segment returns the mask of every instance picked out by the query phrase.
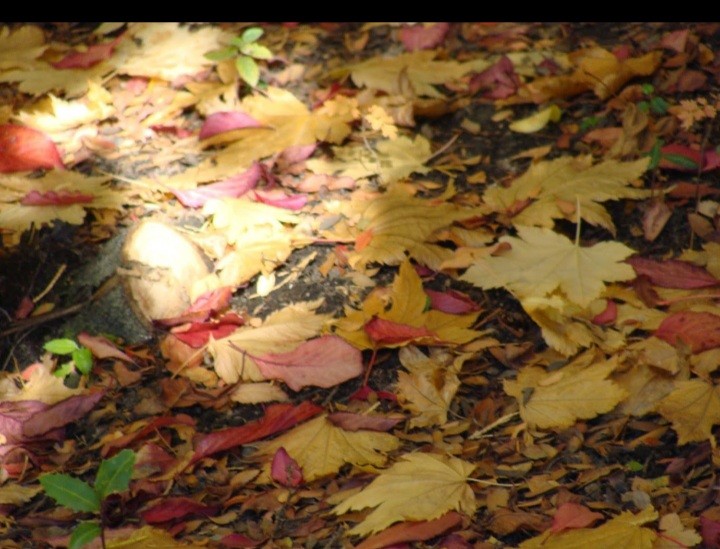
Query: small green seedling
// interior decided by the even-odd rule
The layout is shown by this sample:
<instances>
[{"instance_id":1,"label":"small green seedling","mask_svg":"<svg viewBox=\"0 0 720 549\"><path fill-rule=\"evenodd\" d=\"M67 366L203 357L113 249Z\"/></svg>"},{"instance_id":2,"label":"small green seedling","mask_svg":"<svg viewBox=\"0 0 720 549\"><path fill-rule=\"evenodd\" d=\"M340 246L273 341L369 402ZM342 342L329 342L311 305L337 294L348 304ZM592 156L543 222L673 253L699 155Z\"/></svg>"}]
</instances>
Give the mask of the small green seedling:
<instances>
[{"instance_id":1,"label":"small green seedling","mask_svg":"<svg viewBox=\"0 0 720 549\"><path fill-rule=\"evenodd\" d=\"M664 140L657 139L652 149L647 153L650 158L650 163L648 167L649 171L659 167L660 161L664 159L680 167L683 167L691 170L699 168L696 161L680 154L668 153L663 153L662 148L664 144Z\"/></svg>"},{"instance_id":2,"label":"small green seedling","mask_svg":"<svg viewBox=\"0 0 720 549\"><path fill-rule=\"evenodd\" d=\"M653 84L646 83L641 86L643 93L648 99L638 102L638 108L644 112L651 112L657 115L664 115L668 112L669 105L665 99L654 94L655 90Z\"/></svg>"},{"instance_id":3,"label":"small green seedling","mask_svg":"<svg viewBox=\"0 0 720 549\"><path fill-rule=\"evenodd\" d=\"M267 60L272 58L273 54L268 48L257 43L257 40L263 35L264 31L258 27L252 27L247 29L239 36L232 39L228 47L221 49L212 51L205 54L206 58L213 61L220 61L235 58L235 65L240 76L248 85L254 88L258 85L260 75L260 71L256 60Z\"/></svg>"},{"instance_id":4,"label":"small green seedling","mask_svg":"<svg viewBox=\"0 0 720 549\"><path fill-rule=\"evenodd\" d=\"M64 356L70 356L71 360L58 367L53 373L56 377L66 378L69 375L77 371L80 375L89 375L92 369L93 363L93 357L90 349L80 345L71 339L62 338L64 339L56 339L46 342L43 349L53 354Z\"/></svg>"},{"instance_id":5,"label":"small green seedling","mask_svg":"<svg viewBox=\"0 0 720 549\"><path fill-rule=\"evenodd\" d=\"M104 531L106 522L105 511L103 503L110 494L127 490L132 473L136 457L133 451L127 449L120 452L112 458L102 461L99 467L94 487L75 477L59 473L42 475L39 480L45 492L59 504L69 508L74 511L94 513L99 516L99 521L83 521L74 529L68 545L69 549L79 549L97 537L101 537L102 548L105 548L105 542Z\"/></svg>"}]
</instances>

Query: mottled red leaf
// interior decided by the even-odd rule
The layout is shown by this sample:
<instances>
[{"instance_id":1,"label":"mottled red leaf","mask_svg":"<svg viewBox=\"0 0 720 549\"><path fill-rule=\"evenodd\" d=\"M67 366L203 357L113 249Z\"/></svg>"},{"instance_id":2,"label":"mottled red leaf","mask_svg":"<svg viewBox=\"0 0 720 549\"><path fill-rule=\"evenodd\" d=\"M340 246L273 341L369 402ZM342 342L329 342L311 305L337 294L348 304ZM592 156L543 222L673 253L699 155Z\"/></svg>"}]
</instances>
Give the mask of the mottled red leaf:
<instances>
[{"instance_id":1,"label":"mottled red leaf","mask_svg":"<svg viewBox=\"0 0 720 549\"><path fill-rule=\"evenodd\" d=\"M61 60L52 64L55 69L86 69L91 67L106 59L110 58L115 48L124 36L122 34L111 42L100 44L96 44L88 47L86 51L76 51L70 52Z\"/></svg>"},{"instance_id":2,"label":"mottled red leaf","mask_svg":"<svg viewBox=\"0 0 720 549\"><path fill-rule=\"evenodd\" d=\"M196 208L202 207L208 200L218 198L236 198L243 195L256 186L260 178L262 172L259 164L256 161L252 166L242 173L219 182L201 186L194 189L169 189L185 207Z\"/></svg>"},{"instance_id":3,"label":"mottled red leaf","mask_svg":"<svg viewBox=\"0 0 720 549\"><path fill-rule=\"evenodd\" d=\"M603 518L601 513L594 512L582 505L576 503L568 502L560 506L554 516L551 531L557 533L567 529L572 529L585 528L591 526L594 522Z\"/></svg>"},{"instance_id":4,"label":"mottled red leaf","mask_svg":"<svg viewBox=\"0 0 720 549\"><path fill-rule=\"evenodd\" d=\"M482 308L467 295L461 292L452 289L441 292L429 289L424 290L430 299L432 309L438 310L450 314L464 314L480 310Z\"/></svg>"},{"instance_id":5,"label":"mottled red leaf","mask_svg":"<svg viewBox=\"0 0 720 549\"><path fill-rule=\"evenodd\" d=\"M271 476L273 480L286 487L297 487L304 482L302 471L296 460L291 457L283 447L280 447L273 456L271 467Z\"/></svg>"},{"instance_id":6,"label":"mottled red leaf","mask_svg":"<svg viewBox=\"0 0 720 549\"><path fill-rule=\"evenodd\" d=\"M233 333L238 327L244 324L245 320L234 312L230 312L223 315L215 320L203 322L193 323L186 326L181 326L177 327L172 330L173 335L192 348L199 348L207 344L211 336L215 339L221 339Z\"/></svg>"},{"instance_id":7,"label":"mottled red leaf","mask_svg":"<svg viewBox=\"0 0 720 549\"><path fill-rule=\"evenodd\" d=\"M613 300L608 300L604 311L596 315L592 320L593 323L597 325L608 325L613 323L617 317L617 305Z\"/></svg>"},{"instance_id":8,"label":"mottled red leaf","mask_svg":"<svg viewBox=\"0 0 720 549\"><path fill-rule=\"evenodd\" d=\"M195 452L192 458L191 463L219 452L261 439L285 430L322 412L322 408L308 401L304 401L296 406L285 403L276 404L268 406L264 416L260 419L242 426L223 429L200 437L195 444Z\"/></svg>"},{"instance_id":9,"label":"mottled red leaf","mask_svg":"<svg viewBox=\"0 0 720 549\"><path fill-rule=\"evenodd\" d=\"M336 412L328 415L328 420L335 425L345 430L349 431L368 430L382 432L387 432L403 420L403 418L379 416L362 414L347 412Z\"/></svg>"},{"instance_id":10,"label":"mottled red leaf","mask_svg":"<svg viewBox=\"0 0 720 549\"><path fill-rule=\"evenodd\" d=\"M103 396L104 391L98 391L92 393L72 396L51 406L35 414L26 421L23 426L23 435L27 437L33 437L41 435L59 427L61 427L80 419L91 410Z\"/></svg>"},{"instance_id":11,"label":"mottled red leaf","mask_svg":"<svg viewBox=\"0 0 720 549\"><path fill-rule=\"evenodd\" d=\"M502 56L497 62L490 67L472 77L469 86L470 93L473 94L480 90L485 90L484 97L491 99L503 99L515 94L521 82L514 70L514 66L511 60L506 56Z\"/></svg>"},{"instance_id":12,"label":"mottled red leaf","mask_svg":"<svg viewBox=\"0 0 720 549\"><path fill-rule=\"evenodd\" d=\"M424 327L415 327L375 317L364 325L364 330L374 343L382 345L395 345L405 343L409 343L416 340L434 339L438 339L436 334Z\"/></svg>"},{"instance_id":13,"label":"mottled red leaf","mask_svg":"<svg viewBox=\"0 0 720 549\"><path fill-rule=\"evenodd\" d=\"M132 363L134 363L133 359L129 357L126 353L117 348L117 346L108 339L102 336L93 336L84 332L78 333L78 342L89 349L95 357L100 359L109 358L115 358Z\"/></svg>"},{"instance_id":14,"label":"mottled red leaf","mask_svg":"<svg viewBox=\"0 0 720 549\"><path fill-rule=\"evenodd\" d=\"M303 343L291 352L272 354L268 354L254 358L263 376L267 379L280 379L289 386L292 390L297 391L309 385L327 388L337 385L362 374L363 370L362 355L360 351L338 336L327 335Z\"/></svg>"},{"instance_id":15,"label":"mottled red leaf","mask_svg":"<svg viewBox=\"0 0 720 549\"><path fill-rule=\"evenodd\" d=\"M256 201L273 206L290 210L295 211L302 209L308 201L307 195L302 194L288 195L278 188L273 190L255 190L253 193L253 197Z\"/></svg>"},{"instance_id":16,"label":"mottled red leaf","mask_svg":"<svg viewBox=\"0 0 720 549\"><path fill-rule=\"evenodd\" d=\"M399 37L406 50L411 51L430 49L437 47L443 42L450 28L449 23L435 23L431 25L419 25L405 26L400 30Z\"/></svg>"},{"instance_id":17,"label":"mottled red leaf","mask_svg":"<svg viewBox=\"0 0 720 549\"><path fill-rule=\"evenodd\" d=\"M237 111L227 111L223 112L217 112L212 114L207 117L201 129L199 136L200 141L206 139L218 134L238 129L263 127L262 123L245 113Z\"/></svg>"},{"instance_id":18,"label":"mottled red leaf","mask_svg":"<svg viewBox=\"0 0 720 549\"><path fill-rule=\"evenodd\" d=\"M37 169L64 169L64 165L54 142L42 132L28 127L12 124L1 124L0 129L0 173L6 173L24 171L29 171Z\"/></svg>"},{"instance_id":19,"label":"mottled red leaf","mask_svg":"<svg viewBox=\"0 0 720 549\"><path fill-rule=\"evenodd\" d=\"M633 256L625 261L633 267L638 276L643 275L647 276L653 285L666 288L689 289L708 288L720 284L720 280L716 279L704 268L684 261L671 259L671 260L658 261L637 256Z\"/></svg>"},{"instance_id":20,"label":"mottled red leaf","mask_svg":"<svg viewBox=\"0 0 720 549\"><path fill-rule=\"evenodd\" d=\"M208 517L217 514L221 507L218 505L208 506L186 497L170 497L162 500L141 513L140 514L144 521L150 524L162 523L192 515Z\"/></svg>"},{"instance_id":21,"label":"mottled red leaf","mask_svg":"<svg viewBox=\"0 0 720 549\"><path fill-rule=\"evenodd\" d=\"M59 191L61 192L49 191L42 193L34 190L28 192L20 201L21 204L27 206L62 206L76 204L84 204L91 203L94 199L94 195L84 194L79 192Z\"/></svg>"},{"instance_id":22,"label":"mottled red leaf","mask_svg":"<svg viewBox=\"0 0 720 549\"><path fill-rule=\"evenodd\" d=\"M663 320L653 335L673 345L680 341L689 346L694 354L699 352L720 346L720 316L706 312L682 311L670 315Z\"/></svg>"},{"instance_id":23,"label":"mottled red leaf","mask_svg":"<svg viewBox=\"0 0 720 549\"><path fill-rule=\"evenodd\" d=\"M415 541L424 541L437 536L452 528L459 526L463 519L462 515L454 511L451 511L435 519L427 521L420 521L404 522L390 527L383 531L368 538L355 547L355 549L381 549L401 543Z\"/></svg>"},{"instance_id":24,"label":"mottled red leaf","mask_svg":"<svg viewBox=\"0 0 720 549\"><path fill-rule=\"evenodd\" d=\"M174 416L160 416L155 418L140 429L136 431L112 440L106 443L101 450L101 456L104 458L112 455L138 440L142 440L151 434L156 433L161 429L166 427L181 426L186 426L195 427L195 420L191 417L185 414L178 414Z\"/></svg>"}]
</instances>

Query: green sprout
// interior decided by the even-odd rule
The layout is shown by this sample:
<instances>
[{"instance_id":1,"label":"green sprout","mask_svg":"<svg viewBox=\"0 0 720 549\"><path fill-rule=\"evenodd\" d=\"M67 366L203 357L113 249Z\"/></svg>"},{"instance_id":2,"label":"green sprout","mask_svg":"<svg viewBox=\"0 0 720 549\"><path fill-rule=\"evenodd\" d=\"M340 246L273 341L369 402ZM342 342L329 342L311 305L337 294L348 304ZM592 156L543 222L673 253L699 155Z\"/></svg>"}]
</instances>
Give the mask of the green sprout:
<instances>
[{"instance_id":1,"label":"green sprout","mask_svg":"<svg viewBox=\"0 0 720 549\"><path fill-rule=\"evenodd\" d=\"M57 377L65 378L70 375L76 372L82 375L89 375L93 365L93 357L90 349L80 345L71 339L63 338L49 341L43 346L44 350L57 355L68 356L72 359L59 367L52 373Z\"/></svg>"},{"instance_id":2,"label":"green sprout","mask_svg":"<svg viewBox=\"0 0 720 549\"><path fill-rule=\"evenodd\" d=\"M248 85L254 88L258 85L260 74L260 70L256 60L267 60L273 57L272 52L266 47L256 42L265 33L260 27L252 27L247 29L239 36L232 39L228 47L221 49L211 51L205 54L206 58L212 61L220 61L235 58L235 65L239 75Z\"/></svg>"}]
</instances>

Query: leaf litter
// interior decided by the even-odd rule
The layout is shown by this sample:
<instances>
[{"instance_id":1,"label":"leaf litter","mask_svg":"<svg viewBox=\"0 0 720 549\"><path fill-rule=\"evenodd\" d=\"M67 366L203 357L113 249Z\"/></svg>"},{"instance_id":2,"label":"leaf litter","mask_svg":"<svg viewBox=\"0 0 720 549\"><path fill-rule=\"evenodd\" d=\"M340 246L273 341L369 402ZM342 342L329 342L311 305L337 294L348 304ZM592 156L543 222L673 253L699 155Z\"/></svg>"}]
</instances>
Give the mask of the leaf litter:
<instances>
[{"instance_id":1,"label":"leaf litter","mask_svg":"<svg viewBox=\"0 0 720 549\"><path fill-rule=\"evenodd\" d=\"M717 388L718 340L717 177L714 124L718 25L620 24L263 24L263 43L275 56L260 63L261 87L247 87L232 60L213 61L204 54L221 49L250 25L129 24L14 24L0 28L0 83L17 98L0 108L0 233L8 283L0 293L5 371L0 382L0 499L11 512L0 528L10 547L66 545L79 513L60 517L37 480L42 472L87 475L104 458L128 448L137 454L131 489L106 502L126 512L108 515L106 545L255 547L294 546L382 547L403 542L422 547L542 546L614 545L632 547L718 546L720 512L712 491L720 406ZM156 216L180 226L213 267L189 289L190 309L155 324L156 342L131 342L86 326L73 336L95 356L90 376L39 349L63 328L52 321L73 303L63 273L87 260L93 244L145 217Z\"/></svg>"}]
</instances>

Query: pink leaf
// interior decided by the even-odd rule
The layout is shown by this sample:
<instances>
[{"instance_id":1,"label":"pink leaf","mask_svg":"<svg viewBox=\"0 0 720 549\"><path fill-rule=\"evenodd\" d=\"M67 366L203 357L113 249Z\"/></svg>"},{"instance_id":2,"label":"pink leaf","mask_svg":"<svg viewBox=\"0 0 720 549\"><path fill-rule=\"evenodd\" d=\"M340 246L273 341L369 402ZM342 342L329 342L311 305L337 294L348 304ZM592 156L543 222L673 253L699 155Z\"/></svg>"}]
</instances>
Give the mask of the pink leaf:
<instances>
[{"instance_id":1,"label":"pink leaf","mask_svg":"<svg viewBox=\"0 0 720 549\"><path fill-rule=\"evenodd\" d=\"M608 300L604 311L596 315L592 320L593 323L597 325L607 325L611 324L616 320L618 311L616 303L612 300Z\"/></svg>"},{"instance_id":2,"label":"pink leaf","mask_svg":"<svg viewBox=\"0 0 720 549\"><path fill-rule=\"evenodd\" d=\"M195 452L190 463L194 463L201 459L210 455L261 439L285 430L322 412L322 408L308 401L304 401L297 406L285 403L275 404L267 407L265 414L262 418L239 427L232 427L213 432L199 438L195 445Z\"/></svg>"},{"instance_id":3,"label":"pink leaf","mask_svg":"<svg viewBox=\"0 0 720 549\"><path fill-rule=\"evenodd\" d=\"M699 150L684 145L676 144L669 144L661 148L661 157L659 165L662 168L674 169L679 171L696 172L701 163L701 155ZM709 149L705 151L702 160L702 172L710 171L720 167L720 155L713 149ZM686 166L673 161L672 156L677 156L685 158L695 164L695 166Z\"/></svg>"},{"instance_id":4,"label":"pink leaf","mask_svg":"<svg viewBox=\"0 0 720 549\"><path fill-rule=\"evenodd\" d=\"M357 400L368 401L372 395L383 400L387 400L391 402L397 402L397 396L393 393L381 390L376 391L367 385L364 385L348 397L352 400Z\"/></svg>"},{"instance_id":5,"label":"pink leaf","mask_svg":"<svg viewBox=\"0 0 720 549\"><path fill-rule=\"evenodd\" d=\"M196 323L192 323L188 326L184 327L178 327L172 330L173 335L186 344L193 348L199 348L207 344L211 336L215 339L221 339L233 333L238 327L244 324L244 319L235 313L231 312L224 315L216 320Z\"/></svg>"},{"instance_id":6,"label":"pink leaf","mask_svg":"<svg viewBox=\"0 0 720 549\"><path fill-rule=\"evenodd\" d=\"M364 329L367 334L375 344L386 345L396 345L419 340L425 340L429 338L434 341L438 339L435 333L424 327L415 327L375 317L364 325Z\"/></svg>"},{"instance_id":7,"label":"pink leaf","mask_svg":"<svg viewBox=\"0 0 720 549\"><path fill-rule=\"evenodd\" d=\"M663 320L653 335L673 345L680 341L689 346L694 354L699 352L720 346L720 316L705 312L684 311L671 314Z\"/></svg>"},{"instance_id":8,"label":"pink leaf","mask_svg":"<svg viewBox=\"0 0 720 549\"><path fill-rule=\"evenodd\" d=\"M195 189L180 190L178 189L169 189L184 206L194 208L202 207L209 200L215 198L223 198L227 197L236 198L242 196L257 185L261 175L261 169L259 163L255 162L252 166L242 173L216 183L201 186Z\"/></svg>"},{"instance_id":9,"label":"pink leaf","mask_svg":"<svg viewBox=\"0 0 720 549\"><path fill-rule=\"evenodd\" d=\"M311 156L317 148L317 144L313 143L308 145L299 145L288 147L281 152L278 159L278 163L282 163L286 166L289 166L305 160Z\"/></svg>"},{"instance_id":10,"label":"pink leaf","mask_svg":"<svg viewBox=\"0 0 720 549\"><path fill-rule=\"evenodd\" d=\"M306 195L299 194L293 195L286 195L283 191L277 190L278 191L257 190L253 192L253 197L259 202L273 206L290 210L295 211L302 209L307 202L308 198Z\"/></svg>"},{"instance_id":11,"label":"pink leaf","mask_svg":"<svg viewBox=\"0 0 720 549\"><path fill-rule=\"evenodd\" d=\"M663 35L660 43L661 47L675 51L677 53L681 53L685 51L689 34L689 29L668 32Z\"/></svg>"},{"instance_id":12,"label":"pink leaf","mask_svg":"<svg viewBox=\"0 0 720 549\"><path fill-rule=\"evenodd\" d=\"M489 99L503 99L515 94L520 84L520 80L514 69L512 62L507 56L502 56L495 64L476 75L470 80L469 90L472 95L481 89L486 90L483 96Z\"/></svg>"},{"instance_id":13,"label":"pink leaf","mask_svg":"<svg viewBox=\"0 0 720 549\"><path fill-rule=\"evenodd\" d=\"M104 395L104 391L98 391L93 393L81 395L72 396L51 406L46 409L35 414L24 423L23 428L23 434L27 437L35 437L78 420L90 411Z\"/></svg>"},{"instance_id":14,"label":"pink leaf","mask_svg":"<svg viewBox=\"0 0 720 549\"><path fill-rule=\"evenodd\" d=\"M303 343L291 352L275 354L268 354L254 358L263 376L267 379L279 379L286 383L292 390L297 391L309 385L327 388L334 386L360 375L363 371L362 356L360 351L338 336L327 335Z\"/></svg>"},{"instance_id":15,"label":"pink leaf","mask_svg":"<svg viewBox=\"0 0 720 549\"><path fill-rule=\"evenodd\" d=\"M44 133L28 127L11 124L1 124L0 129L0 173L6 173L24 171L29 171L37 169L64 169L64 165L54 142Z\"/></svg>"},{"instance_id":16,"label":"pink leaf","mask_svg":"<svg viewBox=\"0 0 720 549\"><path fill-rule=\"evenodd\" d=\"M708 288L720 284L720 280L716 279L704 268L687 262L673 259L662 261L658 261L637 256L633 256L625 261L633 267L638 276L643 275L647 276L654 285L665 288L688 289Z\"/></svg>"},{"instance_id":17,"label":"pink leaf","mask_svg":"<svg viewBox=\"0 0 720 549\"><path fill-rule=\"evenodd\" d=\"M405 26L400 30L399 37L406 50L411 51L430 49L434 48L443 43L450 28L449 23L437 23L430 25L421 25Z\"/></svg>"},{"instance_id":18,"label":"pink leaf","mask_svg":"<svg viewBox=\"0 0 720 549\"><path fill-rule=\"evenodd\" d=\"M50 407L42 402L34 400L21 400L19 401L8 401L0 402L0 435L10 444L15 444L24 442L27 439L23 432L23 425L34 415Z\"/></svg>"},{"instance_id":19,"label":"pink leaf","mask_svg":"<svg viewBox=\"0 0 720 549\"><path fill-rule=\"evenodd\" d=\"M480 306L476 303L467 295L463 293L452 289L441 292L429 289L424 290L430 299L432 309L438 310L450 314L463 314L481 310Z\"/></svg>"},{"instance_id":20,"label":"pink leaf","mask_svg":"<svg viewBox=\"0 0 720 549\"><path fill-rule=\"evenodd\" d=\"M394 418L382 416L373 416L348 412L336 412L328 415L328 420L335 425L345 430L349 431L368 430L382 432L387 432L403 420L403 418Z\"/></svg>"},{"instance_id":21,"label":"pink leaf","mask_svg":"<svg viewBox=\"0 0 720 549\"><path fill-rule=\"evenodd\" d=\"M90 203L94 200L94 196L77 192L75 193L63 190L59 192L49 191L42 193L35 191L29 191L22 199L20 203L26 206L62 206L76 204L85 204Z\"/></svg>"},{"instance_id":22,"label":"pink leaf","mask_svg":"<svg viewBox=\"0 0 720 549\"><path fill-rule=\"evenodd\" d=\"M404 522L390 527L383 531L368 538L355 547L355 549L381 549L401 543L415 541L424 541L436 537L450 529L459 526L463 520L463 516L455 511L451 511L435 519L427 521L422 521Z\"/></svg>"},{"instance_id":23,"label":"pink leaf","mask_svg":"<svg viewBox=\"0 0 720 549\"><path fill-rule=\"evenodd\" d=\"M248 128L259 128L264 126L261 123L249 115L245 113L237 111L227 111L223 112L217 112L212 114L207 117L202 127L198 139L203 140L212 137L218 134L234 130Z\"/></svg>"},{"instance_id":24,"label":"pink leaf","mask_svg":"<svg viewBox=\"0 0 720 549\"><path fill-rule=\"evenodd\" d=\"M276 452L273 458L271 466L271 476L273 480L286 487L297 487L304 481L302 471L296 460L294 460L282 446Z\"/></svg>"},{"instance_id":25,"label":"pink leaf","mask_svg":"<svg viewBox=\"0 0 720 549\"><path fill-rule=\"evenodd\" d=\"M594 522L603 518L602 513L593 512L585 506L578 504L569 502L561 505L558 509L553 519L553 523L550 529L553 533L557 533L567 529L572 529L585 528L591 526Z\"/></svg>"},{"instance_id":26,"label":"pink leaf","mask_svg":"<svg viewBox=\"0 0 720 549\"><path fill-rule=\"evenodd\" d=\"M194 321L204 321L228 307L234 290L229 286L224 286L219 288L205 292L198 297L189 308L185 310L182 314L176 317L156 320L155 323L164 327L170 327Z\"/></svg>"},{"instance_id":27,"label":"pink leaf","mask_svg":"<svg viewBox=\"0 0 720 549\"><path fill-rule=\"evenodd\" d=\"M96 44L89 47L84 52L76 51L70 52L61 60L52 64L55 69L72 69L77 68L82 69L86 69L91 67L106 59L110 58L115 48L124 36L120 35L110 43Z\"/></svg>"},{"instance_id":28,"label":"pink leaf","mask_svg":"<svg viewBox=\"0 0 720 549\"><path fill-rule=\"evenodd\" d=\"M89 349L95 357L100 359L109 358L115 358L132 363L134 363L133 359L119 349L118 349L116 345L106 338L101 336L92 336L82 331L78 336L78 342Z\"/></svg>"},{"instance_id":29,"label":"pink leaf","mask_svg":"<svg viewBox=\"0 0 720 549\"><path fill-rule=\"evenodd\" d=\"M183 518L189 515L197 515L206 517L216 515L220 509L219 505L208 506L186 497L170 497L164 499L141 513L141 517L149 524L155 524Z\"/></svg>"}]
</instances>

